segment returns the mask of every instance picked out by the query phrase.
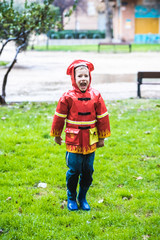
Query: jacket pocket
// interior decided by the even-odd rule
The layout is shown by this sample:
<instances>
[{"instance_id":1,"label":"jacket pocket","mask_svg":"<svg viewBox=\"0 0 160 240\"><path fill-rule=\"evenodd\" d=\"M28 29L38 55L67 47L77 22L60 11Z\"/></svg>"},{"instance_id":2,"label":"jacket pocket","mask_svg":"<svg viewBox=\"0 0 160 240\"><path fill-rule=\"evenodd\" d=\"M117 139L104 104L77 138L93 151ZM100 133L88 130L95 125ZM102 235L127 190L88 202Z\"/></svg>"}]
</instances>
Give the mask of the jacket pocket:
<instances>
[{"instance_id":1,"label":"jacket pocket","mask_svg":"<svg viewBox=\"0 0 160 240\"><path fill-rule=\"evenodd\" d=\"M94 145L93 144L98 142L99 138L98 137L98 131L96 127L89 129L89 141L90 145Z\"/></svg>"},{"instance_id":2,"label":"jacket pocket","mask_svg":"<svg viewBox=\"0 0 160 240\"><path fill-rule=\"evenodd\" d=\"M68 144L76 145L80 145L80 129L68 128L65 129L66 135L65 143L66 142Z\"/></svg>"}]
</instances>

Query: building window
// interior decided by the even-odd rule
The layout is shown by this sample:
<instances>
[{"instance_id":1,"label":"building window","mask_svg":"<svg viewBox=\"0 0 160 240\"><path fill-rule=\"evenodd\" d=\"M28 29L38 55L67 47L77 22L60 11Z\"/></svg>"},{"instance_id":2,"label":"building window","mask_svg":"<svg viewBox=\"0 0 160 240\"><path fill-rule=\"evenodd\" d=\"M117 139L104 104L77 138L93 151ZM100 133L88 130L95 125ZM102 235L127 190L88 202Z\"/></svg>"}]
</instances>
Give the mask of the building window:
<instances>
[{"instance_id":1,"label":"building window","mask_svg":"<svg viewBox=\"0 0 160 240\"><path fill-rule=\"evenodd\" d=\"M87 5L88 5L87 10L88 16L94 16L96 14L96 10L95 7L94 2L88 2Z\"/></svg>"}]
</instances>

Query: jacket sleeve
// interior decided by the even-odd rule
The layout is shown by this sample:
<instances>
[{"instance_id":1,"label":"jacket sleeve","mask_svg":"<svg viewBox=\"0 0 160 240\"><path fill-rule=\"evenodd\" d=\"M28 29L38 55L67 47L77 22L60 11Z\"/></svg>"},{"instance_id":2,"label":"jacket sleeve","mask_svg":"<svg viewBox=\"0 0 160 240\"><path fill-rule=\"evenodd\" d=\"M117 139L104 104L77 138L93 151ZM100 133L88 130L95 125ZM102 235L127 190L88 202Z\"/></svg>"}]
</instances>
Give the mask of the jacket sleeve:
<instances>
[{"instance_id":1,"label":"jacket sleeve","mask_svg":"<svg viewBox=\"0 0 160 240\"><path fill-rule=\"evenodd\" d=\"M106 106L102 97L100 93L99 96L99 98L97 103L96 106L97 121L98 137L101 138L105 138L110 136L111 134L110 129L109 116Z\"/></svg>"},{"instance_id":2,"label":"jacket sleeve","mask_svg":"<svg viewBox=\"0 0 160 240\"><path fill-rule=\"evenodd\" d=\"M51 129L50 136L56 137L61 136L62 131L64 126L65 120L68 114L68 103L66 99L65 94L60 98L60 99L57 106L55 114L53 120Z\"/></svg>"}]
</instances>

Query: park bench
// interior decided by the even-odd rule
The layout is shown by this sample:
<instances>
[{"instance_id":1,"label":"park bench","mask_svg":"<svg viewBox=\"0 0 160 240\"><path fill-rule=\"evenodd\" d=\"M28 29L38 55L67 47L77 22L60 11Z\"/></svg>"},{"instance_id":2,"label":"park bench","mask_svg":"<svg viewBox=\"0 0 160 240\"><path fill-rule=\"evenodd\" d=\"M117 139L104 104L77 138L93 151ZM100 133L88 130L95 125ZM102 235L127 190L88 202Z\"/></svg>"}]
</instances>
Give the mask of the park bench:
<instances>
[{"instance_id":1,"label":"park bench","mask_svg":"<svg viewBox=\"0 0 160 240\"><path fill-rule=\"evenodd\" d=\"M98 52L100 52L100 46L104 45L109 46L114 46L114 50L116 45L117 47L118 45L123 46L127 45L129 48L129 52L133 51L132 50L132 46L131 43L127 42L116 43L110 42L111 43L107 42L102 42L98 43Z\"/></svg>"},{"instance_id":2,"label":"park bench","mask_svg":"<svg viewBox=\"0 0 160 240\"><path fill-rule=\"evenodd\" d=\"M152 82L147 82L149 81L145 82L141 80L145 78L148 79L152 79L159 78L160 80L160 72L138 72L137 77L137 95L140 99L141 97L141 92L140 88L142 84L151 85L160 85L160 83Z\"/></svg>"}]
</instances>

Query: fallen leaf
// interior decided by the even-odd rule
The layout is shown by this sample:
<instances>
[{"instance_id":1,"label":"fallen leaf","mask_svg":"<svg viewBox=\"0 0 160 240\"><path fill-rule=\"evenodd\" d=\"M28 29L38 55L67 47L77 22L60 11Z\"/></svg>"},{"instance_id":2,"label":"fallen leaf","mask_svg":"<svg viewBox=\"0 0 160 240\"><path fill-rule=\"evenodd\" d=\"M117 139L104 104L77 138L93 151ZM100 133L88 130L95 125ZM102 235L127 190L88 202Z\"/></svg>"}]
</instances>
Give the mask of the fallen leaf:
<instances>
[{"instance_id":1,"label":"fallen leaf","mask_svg":"<svg viewBox=\"0 0 160 240\"><path fill-rule=\"evenodd\" d=\"M103 199L101 199L97 202L100 203L101 203L105 200Z\"/></svg>"},{"instance_id":2,"label":"fallen leaf","mask_svg":"<svg viewBox=\"0 0 160 240\"><path fill-rule=\"evenodd\" d=\"M53 117L51 116L47 116L48 119L53 119Z\"/></svg>"},{"instance_id":3,"label":"fallen leaf","mask_svg":"<svg viewBox=\"0 0 160 240\"><path fill-rule=\"evenodd\" d=\"M12 199L13 198L9 197L6 199L8 201Z\"/></svg>"},{"instance_id":4,"label":"fallen leaf","mask_svg":"<svg viewBox=\"0 0 160 240\"><path fill-rule=\"evenodd\" d=\"M144 240L146 240L151 237L148 235L142 235L143 239Z\"/></svg>"},{"instance_id":5,"label":"fallen leaf","mask_svg":"<svg viewBox=\"0 0 160 240\"><path fill-rule=\"evenodd\" d=\"M22 208L20 206L18 210L21 214L22 212Z\"/></svg>"},{"instance_id":6,"label":"fallen leaf","mask_svg":"<svg viewBox=\"0 0 160 240\"><path fill-rule=\"evenodd\" d=\"M133 194L126 196L122 196L123 201L124 200L128 200L132 199L133 195Z\"/></svg>"},{"instance_id":7,"label":"fallen leaf","mask_svg":"<svg viewBox=\"0 0 160 240\"><path fill-rule=\"evenodd\" d=\"M151 134L151 131L146 131L145 134Z\"/></svg>"},{"instance_id":8,"label":"fallen leaf","mask_svg":"<svg viewBox=\"0 0 160 240\"><path fill-rule=\"evenodd\" d=\"M126 197L121 198L124 200L128 200L128 198Z\"/></svg>"},{"instance_id":9,"label":"fallen leaf","mask_svg":"<svg viewBox=\"0 0 160 240\"><path fill-rule=\"evenodd\" d=\"M146 156L145 156L139 160L143 161L147 161L151 159L150 157Z\"/></svg>"},{"instance_id":10,"label":"fallen leaf","mask_svg":"<svg viewBox=\"0 0 160 240\"><path fill-rule=\"evenodd\" d=\"M39 183L37 187L42 188L46 188L47 187L47 183Z\"/></svg>"},{"instance_id":11,"label":"fallen leaf","mask_svg":"<svg viewBox=\"0 0 160 240\"><path fill-rule=\"evenodd\" d=\"M88 221L85 223L89 224L92 222Z\"/></svg>"},{"instance_id":12,"label":"fallen leaf","mask_svg":"<svg viewBox=\"0 0 160 240\"><path fill-rule=\"evenodd\" d=\"M147 217L151 217L153 213L151 212L149 212L144 215Z\"/></svg>"},{"instance_id":13,"label":"fallen leaf","mask_svg":"<svg viewBox=\"0 0 160 240\"><path fill-rule=\"evenodd\" d=\"M117 187L121 188L125 185L122 184L119 184Z\"/></svg>"},{"instance_id":14,"label":"fallen leaf","mask_svg":"<svg viewBox=\"0 0 160 240\"><path fill-rule=\"evenodd\" d=\"M137 180L142 180L144 178L140 176L135 179Z\"/></svg>"},{"instance_id":15,"label":"fallen leaf","mask_svg":"<svg viewBox=\"0 0 160 240\"><path fill-rule=\"evenodd\" d=\"M133 214L137 217L139 217L141 216L136 213Z\"/></svg>"},{"instance_id":16,"label":"fallen leaf","mask_svg":"<svg viewBox=\"0 0 160 240\"><path fill-rule=\"evenodd\" d=\"M61 209L64 209L65 206L67 206L67 202L68 201L64 200L61 205Z\"/></svg>"}]
</instances>

